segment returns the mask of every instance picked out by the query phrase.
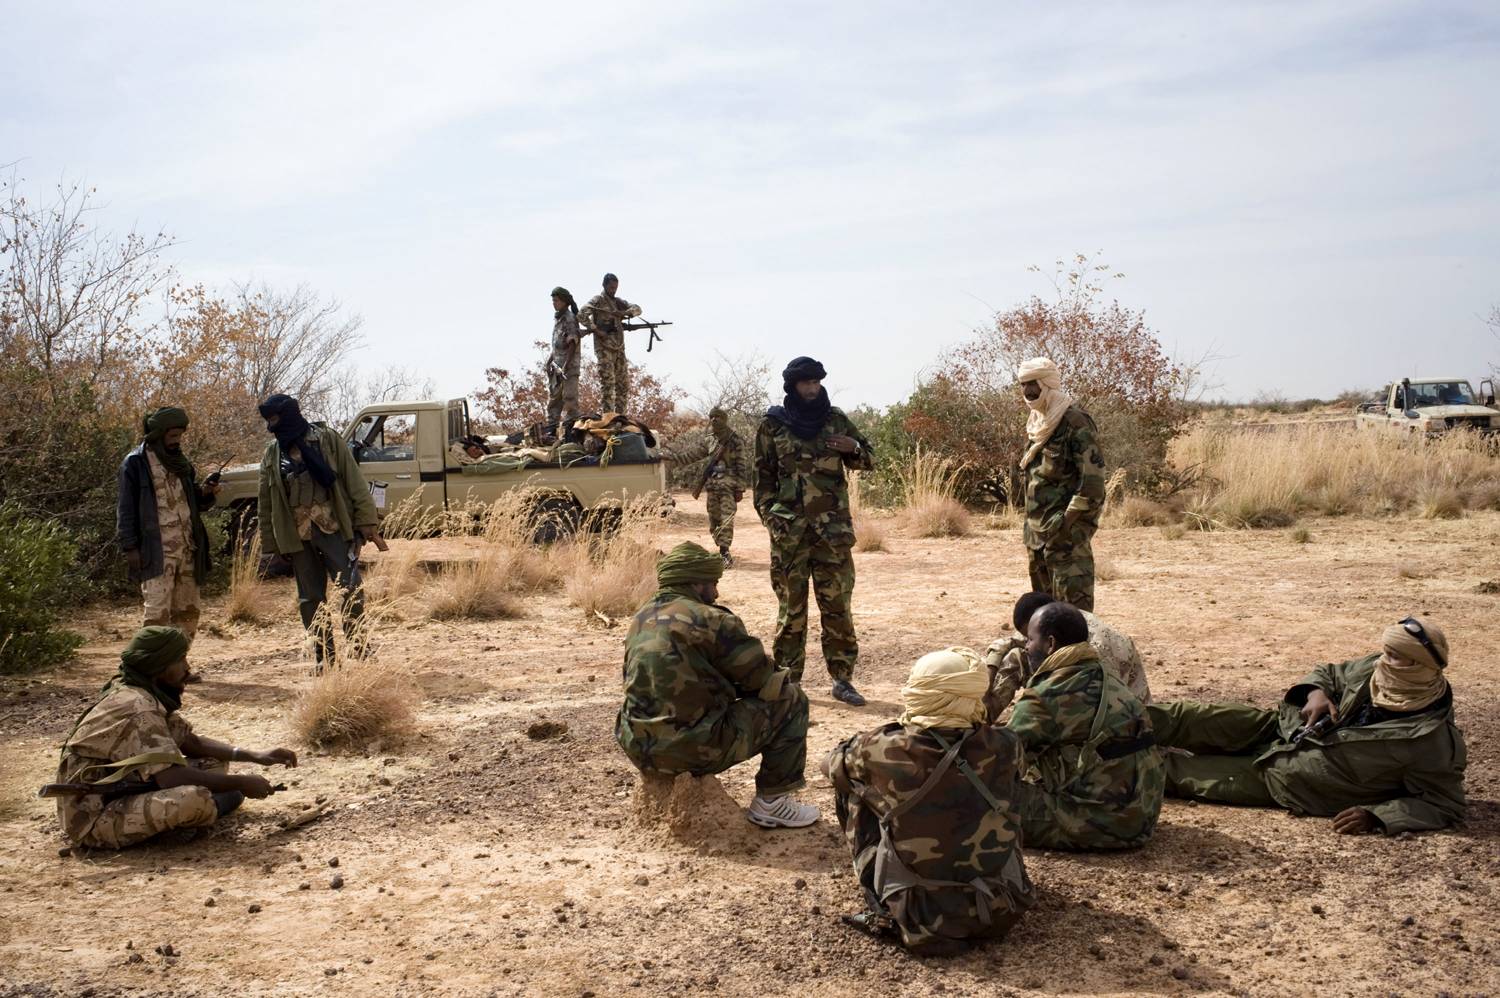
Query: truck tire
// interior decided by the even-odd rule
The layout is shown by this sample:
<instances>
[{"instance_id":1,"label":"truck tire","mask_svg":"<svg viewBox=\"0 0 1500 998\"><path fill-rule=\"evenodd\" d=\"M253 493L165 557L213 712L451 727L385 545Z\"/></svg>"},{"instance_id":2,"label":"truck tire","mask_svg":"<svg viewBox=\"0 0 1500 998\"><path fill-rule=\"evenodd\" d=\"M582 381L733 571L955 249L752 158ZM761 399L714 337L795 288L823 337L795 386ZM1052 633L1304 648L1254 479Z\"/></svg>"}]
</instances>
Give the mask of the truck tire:
<instances>
[{"instance_id":1,"label":"truck tire","mask_svg":"<svg viewBox=\"0 0 1500 998\"><path fill-rule=\"evenodd\" d=\"M527 524L533 544L549 544L570 538L577 533L584 518L584 510L575 496L566 489L539 490L530 503L527 512Z\"/></svg>"}]
</instances>

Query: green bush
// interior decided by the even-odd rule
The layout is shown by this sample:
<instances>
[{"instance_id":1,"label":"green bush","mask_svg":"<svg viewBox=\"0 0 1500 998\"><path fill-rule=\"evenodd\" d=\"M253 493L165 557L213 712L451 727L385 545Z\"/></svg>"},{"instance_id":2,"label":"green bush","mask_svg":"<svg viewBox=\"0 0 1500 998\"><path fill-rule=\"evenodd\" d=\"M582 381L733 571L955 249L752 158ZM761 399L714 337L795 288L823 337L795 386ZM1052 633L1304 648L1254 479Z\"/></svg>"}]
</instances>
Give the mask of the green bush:
<instances>
[{"instance_id":1,"label":"green bush","mask_svg":"<svg viewBox=\"0 0 1500 998\"><path fill-rule=\"evenodd\" d=\"M78 548L60 523L28 516L16 502L0 503L0 672L14 672L42 667L68 658L83 640L80 636L68 631L55 629L59 608L72 601L68 590L68 579Z\"/></svg>"}]
</instances>

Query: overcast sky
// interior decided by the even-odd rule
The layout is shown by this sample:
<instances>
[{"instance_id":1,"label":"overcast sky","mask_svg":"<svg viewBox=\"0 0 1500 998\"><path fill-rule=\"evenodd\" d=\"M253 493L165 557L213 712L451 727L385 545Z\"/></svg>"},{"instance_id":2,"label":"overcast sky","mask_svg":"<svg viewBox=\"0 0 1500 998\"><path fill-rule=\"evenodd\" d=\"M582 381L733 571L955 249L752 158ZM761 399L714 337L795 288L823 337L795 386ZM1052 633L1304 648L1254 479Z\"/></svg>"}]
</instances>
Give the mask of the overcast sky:
<instances>
[{"instance_id":1,"label":"overcast sky","mask_svg":"<svg viewBox=\"0 0 1500 998\"><path fill-rule=\"evenodd\" d=\"M607 269L620 274L622 296L675 323L647 363L683 387L697 387L715 354L763 353L777 366L803 352L824 360L837 404L886 403L903 398L940 353L1001 309L1051 287L1026 267L1093 250L1126 275L1109 292L1145 313L1169 351L1192 358L1213 351L1226 397L1326 395L1408 374L1456 372L1476 379L1500 351L1482 320L1500 297L1500 6L1480 3L849 3L97 4L8 4L0 79L0 155L37 189L68 177L98 187L112 228L163 226L180 240L170 259L192 281L307 283L365 317L364 367L403 364L430 375L445 396L470 393L487 365L523 365L550 328L549 289L563 283L583 301Z\"/></svg>"}]
</instances>

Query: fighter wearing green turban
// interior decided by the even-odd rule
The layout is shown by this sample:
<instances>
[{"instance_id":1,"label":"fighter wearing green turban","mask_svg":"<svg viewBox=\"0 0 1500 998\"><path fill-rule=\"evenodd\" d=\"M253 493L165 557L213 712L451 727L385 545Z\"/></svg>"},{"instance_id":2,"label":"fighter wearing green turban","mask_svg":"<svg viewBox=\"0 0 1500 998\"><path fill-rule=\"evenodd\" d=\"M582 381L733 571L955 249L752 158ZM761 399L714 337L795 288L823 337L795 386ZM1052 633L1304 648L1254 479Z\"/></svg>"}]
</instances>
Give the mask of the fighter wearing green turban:
<instances>
[{"instance_id":1,"label":"fighter wearing green turban","mask_svg":"<svg viewBox=\"0 0 1500 998\"><path fill-rule=\"evenodd\" d=\"M132 580L141 584L144 606L143 623L177 626L192 642L200 616L199 586L205 581L210 567L209 542L200 514L215 503L219 487L214 477L200 485L196 480L194 467L183 451L182 441L190 419L184 409L163 406L144 415L142 442L126 456L120 470L117 503L118 542L127 559Z\"/></svg>"},{"instance_id":2,"label":"fighter wearing green turban","mask_svg":"<svg viewBox=\"0 0 1500 998\"><path fill-rule=\"evenodd\" d=\"M196 734L179 712L187 670L188 638L179 628L150 625L138 631L122 653L118 670L76 724L63 745L57 776L59 783L98 787L95 792L66 794L58 798L59 819L65 835L75 845L120 849L171 829L204 827L237 808L245 796L264 798L273 788L262 776L229 774L226 763L235 760L296 766L296 755L285 747L264 751L246 750Z\"/></svg>"},{"instance_id":3,"label":"fighter wearing green turban","mask_svg":"<svg viewBox=\"0 0 1500 998\"><path fill-rule=\"evenodd\" d=\"M739 617L716 603L723 562L720 556L688 541L657 561L658 592L635 613L626 638L624 669L625 700L616 723L616 738L626 754L641 771L665 774L716 774L759 754L761 761L748 820L762 827L803 827L819 819L817 808L797 802L791 793L804 785L809 702L798 685L768 659L759 640L749 635Z\"/></svg>"}]
</instances>

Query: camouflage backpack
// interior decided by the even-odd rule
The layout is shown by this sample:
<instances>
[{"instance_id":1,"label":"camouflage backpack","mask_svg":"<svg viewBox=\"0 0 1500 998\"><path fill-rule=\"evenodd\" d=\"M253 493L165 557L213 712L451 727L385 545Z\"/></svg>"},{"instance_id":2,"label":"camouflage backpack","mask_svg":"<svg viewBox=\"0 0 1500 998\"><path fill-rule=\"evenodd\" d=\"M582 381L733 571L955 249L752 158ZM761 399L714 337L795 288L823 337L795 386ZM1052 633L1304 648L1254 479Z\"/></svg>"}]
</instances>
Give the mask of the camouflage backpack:
<instances>
[{"instance_id":1,"label":"camouflage backpack","mask_svg":"<svg viewBox=\"0 0 1500 998\"><path fill-rule=\"evenodd\" d=\"M848 773L844 751L835 751L829 774L837 787L847 786L850 793L837 795L838 817L854 849L854 866L871 911L844 921L874 935L897 933L906 949L926 956L959 952L972 940L1002 937L1036 900L1022 860L1018 818L1008 792L1015 778L1018 743L1004 728L970 729L951 742L934 728L921 733L934 739L943 753L920 786L891 805L891 797ZM956 876L976 874L964 880L921 875L903 860L898 843L904 844L914 864L936 874L935 866ZM972 750L984 745L975 761L987 774L983 779L963 756L965 745L977 734ZM894 724L881 732L902 733ZM936 847L946 840L946 852Z\"/></svg>"}]
</instances>

